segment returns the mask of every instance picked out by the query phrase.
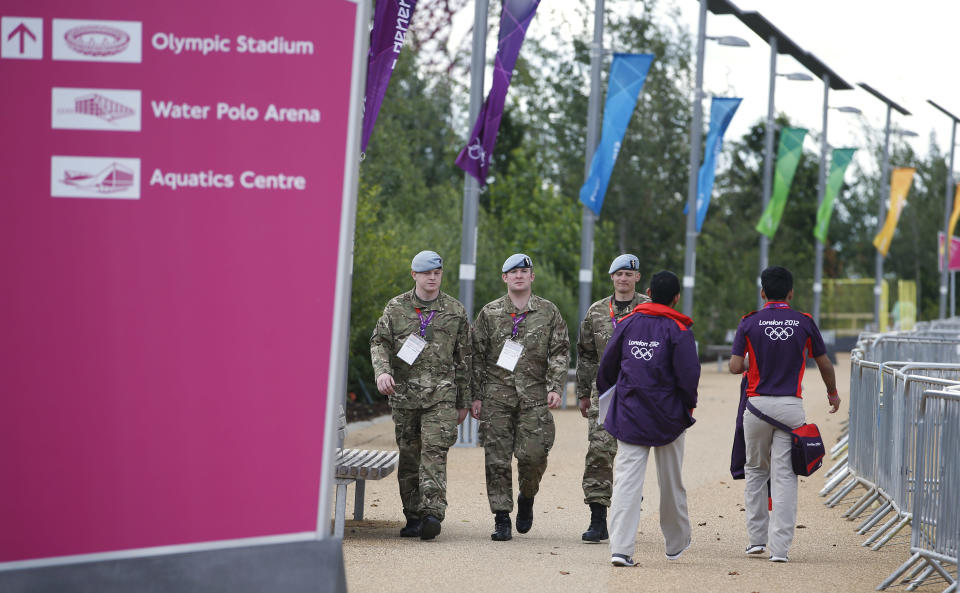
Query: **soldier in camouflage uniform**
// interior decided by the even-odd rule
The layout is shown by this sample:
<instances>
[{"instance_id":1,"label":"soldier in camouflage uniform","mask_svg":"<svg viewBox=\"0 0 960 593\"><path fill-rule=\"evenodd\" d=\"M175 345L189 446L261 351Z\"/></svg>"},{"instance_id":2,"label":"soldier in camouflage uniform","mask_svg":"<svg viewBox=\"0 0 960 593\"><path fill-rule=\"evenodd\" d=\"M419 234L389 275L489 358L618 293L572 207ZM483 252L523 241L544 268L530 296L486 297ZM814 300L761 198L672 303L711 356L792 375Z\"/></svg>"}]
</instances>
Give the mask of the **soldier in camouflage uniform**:
<instances>
[{"instance_id":1,"label":"soldier in camouflage uniform","mask_svg":"<svg viewBox=\"0 0 960 593\"><path fill-rule=\"evenodd\" d=\"M415 288L390 300L371 337L371 355L378 391L389 396L399 454L397 477L406 523L400 536L433 539L440 531L446 508L446 461L448 449L457 442L457 424L462 422L469 410L470 394L470 349L469 324L464 307L459 301L440 291L442 276L442 259L434 251L423 251L413 258L411 274L415 282Z\"/></svg>"},{"instance_id":2,"label":"soldier in camouflage uniform","mask_svg":"<svg viewBox=\"0 0 960 593\"><path fill-rule=\"evenodd\" d=\"M531 258L522 254L515 254L507 259L502 267L502 278L509 290L506 295L486 305L478 314L474 329L473 348L474 397L472 415L480 420L479 431L484 450L488 501L495 516L495 530L491 537L495 542L512 539L510 513L513 509L512 456L517 458L519 495L517 501L516 528L522 534L532 527L534 498L547 465L547 457L555 439L555 426L550 408L557 408L561 401L559 393L564 387L569 359L569 339L566 324L557 307L551 302L532 294L531 285L534 279Z\"/></svg>"},{"instance_id":3,"label":"soldier in camouflage uniform","mask_svg":"<svg viewBox=\"0 0 960 593\"><path fill-rule=\"evenodd\" d=\"M608 539L606 517L611 501L613 473L613 463L617 450L617 442L598 422L598 394L596 380L599 361L619 319L627 315L639 304L651 301L648 297L636 291L636 283L640 280L639 259L631 254L623 254L614 259L609 270L615 293L592 304L586 313L580 327L577 348L578 355L576 372L578 404L582 415L588 420L588 444L582 486L585 498L584 502L591 508L591 520L587 531L582 534L582 541L590 543L599 543Z\"/></svg>"}]
</instances>

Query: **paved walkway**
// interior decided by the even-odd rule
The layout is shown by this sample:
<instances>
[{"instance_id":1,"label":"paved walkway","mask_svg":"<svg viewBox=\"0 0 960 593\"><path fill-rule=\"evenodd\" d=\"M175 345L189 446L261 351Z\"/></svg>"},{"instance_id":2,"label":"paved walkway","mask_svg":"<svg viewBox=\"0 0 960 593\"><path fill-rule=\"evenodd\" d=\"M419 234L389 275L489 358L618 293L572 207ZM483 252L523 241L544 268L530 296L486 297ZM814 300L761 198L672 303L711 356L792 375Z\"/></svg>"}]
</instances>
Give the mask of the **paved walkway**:
<instances>
[{"instance_id":1,"label":"paved walkway","mask_svg":"<svg viewBox=\"0 0 960 593\"><path fill-rule=\"evenodd\" d=\"M465 593L646 591L789 592L794 593L869 592L909 556L909 529L877 553L858 545L864 540L841 515L850 504L827 510L817 493L824 483L824 470L801 480L798 526L789 564L772 564L764 557L746 557L742 481L732 481L728 469L739 382L736 376L718 372L716 364L704 364L696 424L687 433L684 475L693 530L693 546L677 561L666 560L658 523L658 492L654 462L649 463L643 515L637 542L637 568L611 568L607 544L587 545L579 540L590 519L580 486L586 445L586 422L574 407L556 411L557 438L535 507L533 530L506 543L489 540L494 520L486 502L482 448L452 448L448 465L448 510L441 535L433 542L403 539L397 535L403 519L395 477L368 483L365 521L348 521L343 545L349 591L354 593L403 592ZM808 422L817 422L829 447L834 443L846 416L849 379L849 357L841 355L837 370L844 404L839 414L829 416L823 385L815 368L808 370L804 381ZM388 419L347 434L346 447L395 449L392 422ZM941 591L944 586L926 585L921 592ZM352 517L352 487L348 495L348 517Z\"/></svg>"}]
</instances>

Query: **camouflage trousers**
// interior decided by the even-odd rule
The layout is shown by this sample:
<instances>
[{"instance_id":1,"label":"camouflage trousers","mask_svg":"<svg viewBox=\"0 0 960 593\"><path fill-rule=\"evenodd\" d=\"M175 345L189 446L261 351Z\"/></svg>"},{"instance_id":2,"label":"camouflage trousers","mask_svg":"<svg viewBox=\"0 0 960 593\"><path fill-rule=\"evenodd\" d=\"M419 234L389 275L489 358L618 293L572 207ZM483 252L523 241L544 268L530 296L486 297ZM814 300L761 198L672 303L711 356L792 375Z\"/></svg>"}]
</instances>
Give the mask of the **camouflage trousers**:
<instances>
[{"instance_id":1,"label":"camouflage trousers","mask_svg":"<svg viewBox=\"0 0 960 593\"><path fill-rule=\"evenodd\" d=\"M585 465L582 483L585 504L599 503L608 508L611 503L613 472L613 466L617 451L617 440L599 425L598 418L599 412L597 395L592 395L590 407L588 413L588 448L585 459Z\"/></svg>"},{"instance_id":2,"label":"camouflage trousers","mask_svg":"<svg viewBox=\"0 0 960 593\"><path fill-rule=\"evenodd\" d=\"M400 495L405 516L420 517L430 514L443 521L447 504L446 497L446 465L448 449L457 441L457 424L458 414L453 402L440 402L428 408L414 409L393 408L392 414L399 453L397 473Z\"/></svg>"},{"instance_id":3,"label":"camouflage trousers","mask_svg":"<svg viewBox=\"0 0 960 593\"><path fill-rule=\"evenodd\" d=\"M547 457L555 439L555 427L552 413L545 405L527 409L488 399L483 402L478 430L480 441L484 448L487 494L491 512L505 511L512 512L514 505L512 483L512 458L516 456L517 462L519 493L530 499L538 493L541 479L547 467Z\"/></svg>"}]
</instances>

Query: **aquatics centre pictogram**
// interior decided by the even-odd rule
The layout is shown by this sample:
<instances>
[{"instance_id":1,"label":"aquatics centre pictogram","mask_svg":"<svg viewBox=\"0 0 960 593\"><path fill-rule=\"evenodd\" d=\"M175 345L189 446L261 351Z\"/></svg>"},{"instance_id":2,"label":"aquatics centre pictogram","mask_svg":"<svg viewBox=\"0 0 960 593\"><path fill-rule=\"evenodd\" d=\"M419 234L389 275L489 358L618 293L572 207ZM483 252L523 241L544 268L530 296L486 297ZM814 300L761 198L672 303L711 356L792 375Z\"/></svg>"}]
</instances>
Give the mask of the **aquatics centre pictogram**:
<instances>
[{"instance_id":1,"label":"aquatics centre pictogram","mask_svg":"<svg viewBox=\"0 0 960 593\"><path fill-rule=\"evenodd\" d=\"M101 193L109 193L125 191L133 186L135 179L135 175L133 170L116 162L114 162L96 174L80 171L65 170L61 183L83 189L87 189Z\"/></svg>"},{"instance_id":2,"label":"aquatics centre pictogram","mask_svg":"<svg viewBox=\"0 0 960 593\"><path fill-rule=\"evenodd\" d=\"M108 56L115 55L125 50L129 45L131 39L128 33L120 29L103 25L81 25L65 31L64 38L68 47L78 53L91 56Z\"/></svg>"}]
</instances>

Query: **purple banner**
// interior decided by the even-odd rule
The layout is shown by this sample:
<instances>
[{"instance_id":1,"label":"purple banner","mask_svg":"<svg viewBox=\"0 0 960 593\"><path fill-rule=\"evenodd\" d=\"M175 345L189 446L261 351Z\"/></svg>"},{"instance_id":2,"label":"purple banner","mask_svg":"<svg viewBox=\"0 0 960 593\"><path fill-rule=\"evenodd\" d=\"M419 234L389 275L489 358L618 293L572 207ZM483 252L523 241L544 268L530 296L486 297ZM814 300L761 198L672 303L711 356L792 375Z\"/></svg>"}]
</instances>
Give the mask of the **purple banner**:
<instances>
[{"instance_id":1,"label":"purple banner","mask_svg":"<svg viewBox=\"0 0 960 593\"><path fill-rule=\"evenodd\" d=\"M404 42L416 4L416 0L377 0L375 9L374 22L370 40L361 145L361 151L366 151L367 146L395 66Z\"/></svg>"},{"instance_id":2,"label":"purple banner","mask_svg":"<svg viewBox=\"0 0 960 593\"><path fill-rule=\"evenodd\" d=\"M515 64L529 24L535 13L540 0L504 0L502 10L497 55L496 53L492 86L477 118L469 141L456 160L456 165L477 179L480 185L484 186L490 164L503 111L506 95L511 79Z\"/></svg>"}]
</instances>

